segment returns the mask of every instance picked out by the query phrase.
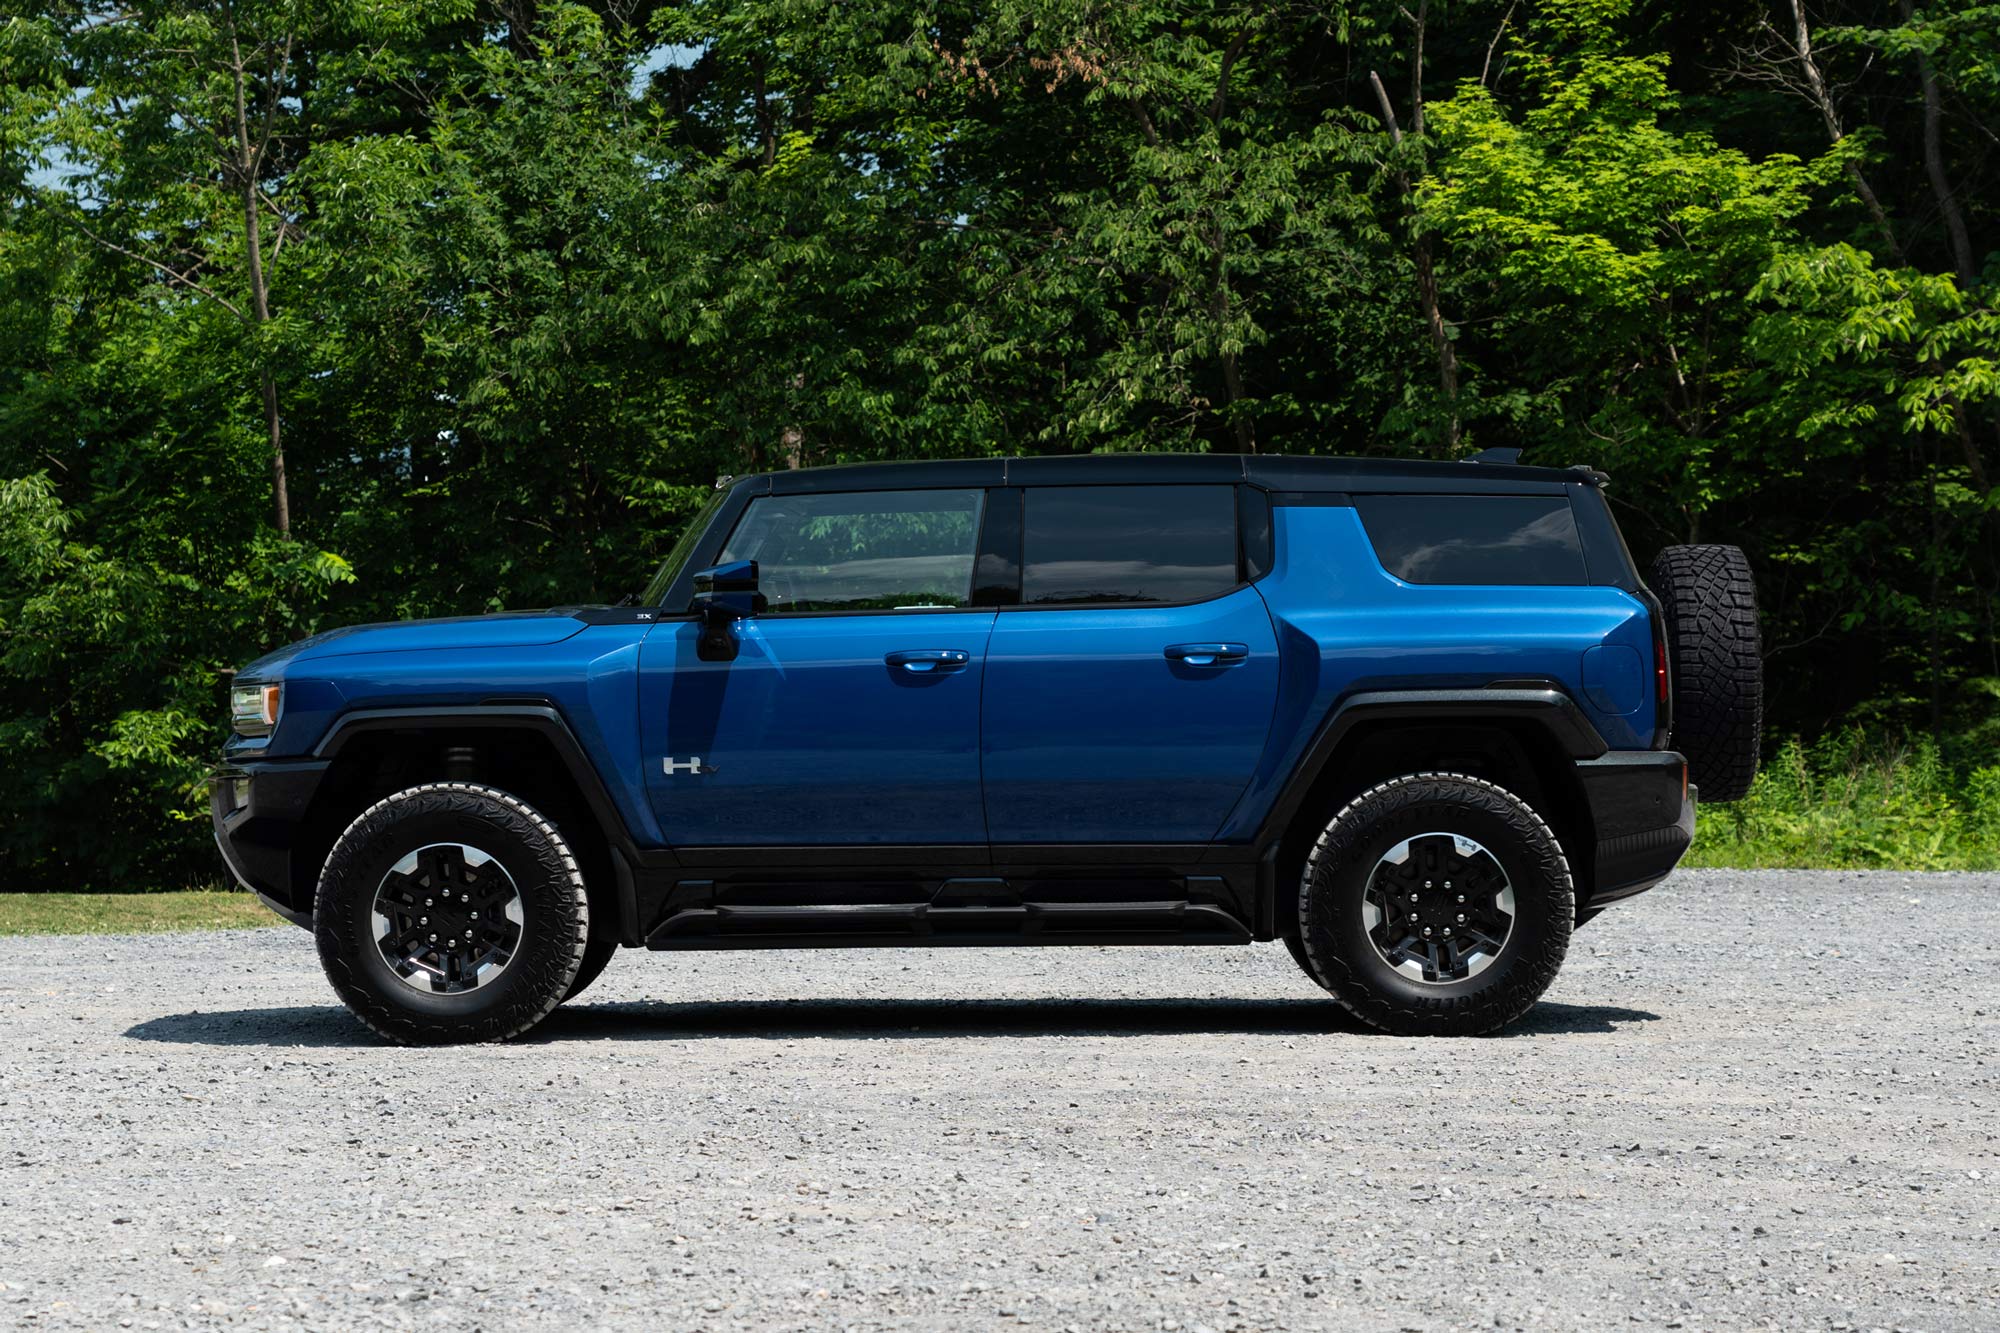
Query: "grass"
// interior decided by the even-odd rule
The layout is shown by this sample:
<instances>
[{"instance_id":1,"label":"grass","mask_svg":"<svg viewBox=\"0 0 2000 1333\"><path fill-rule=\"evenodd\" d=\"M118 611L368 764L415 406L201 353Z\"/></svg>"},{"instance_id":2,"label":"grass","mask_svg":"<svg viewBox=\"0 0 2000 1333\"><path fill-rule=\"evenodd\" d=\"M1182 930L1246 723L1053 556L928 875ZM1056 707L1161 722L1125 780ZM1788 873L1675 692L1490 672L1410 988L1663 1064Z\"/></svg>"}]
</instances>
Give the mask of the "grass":
<instances>
[{"instance_id":1,"label":"grass","mask_svg":"<svg viewBox=\"0 0 2000 1333\"><path fill-rule=\"evenodd\" d=\"M152 933L282 925L283 921L247 892L219 890L128 893L0 893L0 936Z\"/></svg>"}]
</instances>

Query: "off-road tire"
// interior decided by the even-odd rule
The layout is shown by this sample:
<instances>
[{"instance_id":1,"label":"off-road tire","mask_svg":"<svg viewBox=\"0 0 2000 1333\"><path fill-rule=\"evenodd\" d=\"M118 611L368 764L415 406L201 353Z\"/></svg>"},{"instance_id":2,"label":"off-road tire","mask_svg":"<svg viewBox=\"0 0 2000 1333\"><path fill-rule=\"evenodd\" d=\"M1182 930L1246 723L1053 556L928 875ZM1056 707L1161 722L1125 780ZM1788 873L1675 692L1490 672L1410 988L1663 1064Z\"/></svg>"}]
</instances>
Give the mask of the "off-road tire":
<instances>
[{"instance_id":1,"label":"off-road tire","mask_svg":"<svg viewBox=\"0 0 2000 1333\"><path fill-rule=\"evenodd\" d=\"M1281 937L1288 951L1298 966L1315 984L1319 984L1300 934L1294 932L1285 934Z\"/></svg>"},{"instance_id":2,"label":"off-road tire","mask_svg":"<svg viewBox=\"0 0 2000 1333\"><path fill-rule=\"evenodd\" d=\"M520 799L498 789L466 783L434 783L405 789L378 801L354 820L337 840L322 869L315 900L315 936L324 969L337 994L364 1024L393 1043L419 1045L500 1041L522 1034L539 1022L569 994L585 956L589 932L588 901L576 858L552 822ZM379 954L371 926L376 890L393 864L418 847L445 840L465 842L500 862L521 896L524 920L519 944L504 970L490 984L455 994L424 994L398 979Z\"/></svg>"},{"instance_id":3,"label":"off-road tire","mask_svg":"<svg viewBox=\"0 0 2000 1333\"><path fill-rule=\"evenodd\" d=\"M588 988L603 972L619 947L616 941L605 939L592 939L588 943L576 975L563 998L564 1004L574 999Z\"/></svg>"},{"instance_id":4,"label":"off-road tire","mask_svg":"<svg viewBox=\"0 0 2000 1333\"><path fill-rule=\"evenodd\" d=\"M1727 802L1745 797L1758 770L1763 702L1760 638L1755 587L1747 558L1739 547L1723 545L1688 545L1663 548L1650 569L1648 585L1663 605L1673 695L1672 744L1688 758L1690 779L1704 801Z\"/></svg>"},{"instance_id":5,"label":"off-road tire","mask_svg":"<svg viewBox=\"0 0 2000 1333\"><path fill-rule=\"evenodd\" d=\"M1546 822L1519 796L1485 780L1453 773L1417 773L1381 783L1352 798L1327 824L1308 856L1300 881L1299 919L1307 973L1366 1025L1398 1035L1471 1036L1495 1030L1526 1014L1553 981L1566 953L1574 918L1574 887L1566 856ZM1491 963L1475 975L1455 982L1419 982L1393 969L1370 942L1362 905L1369 878L1380 858L1402 840L1427 832L1453 832L1477 840L1499 862L1514 890L1515 913L1512 931Z\"/></svg>"}]
</instances>

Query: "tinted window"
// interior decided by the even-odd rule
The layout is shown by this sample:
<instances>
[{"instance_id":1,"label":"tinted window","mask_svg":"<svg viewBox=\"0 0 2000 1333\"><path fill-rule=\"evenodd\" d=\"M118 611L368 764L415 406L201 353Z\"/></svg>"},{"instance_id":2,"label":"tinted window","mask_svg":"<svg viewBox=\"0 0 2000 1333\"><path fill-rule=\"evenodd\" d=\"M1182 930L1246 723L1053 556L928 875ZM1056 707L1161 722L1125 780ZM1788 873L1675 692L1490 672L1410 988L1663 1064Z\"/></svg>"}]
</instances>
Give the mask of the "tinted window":
<instances>
[{"instance_id":1,"label":"tinted window","mask_svg":"<svg viewBox=\"0 0 2000 1333\"><path fill-rule=\"evenodd\" d=\"M1575 521L1566 496L1457 496L1356 496L1354 502L1383 567L1407 582L1430 584L1583 584L1588 583Z\"/></svg>"},{"instance_id":2,"label":"tinted window","mask_svg":"<svg viewBox=\"0 0 2000 1333\"><path fill-rule=\"evenodd\" d=\"M845 611L960 607L968 604L984 492L976 490L762 496L750 506L717 562L754 558L759 564L760 588L770 611Z\"/></svg>"},{"instance_id":3,"label":"tinted window","mask_svg":"<svg viewBox=\"0 0 2000 1333\"><path fill-rule=\"evenodd\" d=\"M1040 605L1099 602L1178 602L1200 600L1228 590L1238 582L1234 487L1226 486L1107 486L1031 489L1025 495L1023 603Z\"/></svg>"}]
</instances>

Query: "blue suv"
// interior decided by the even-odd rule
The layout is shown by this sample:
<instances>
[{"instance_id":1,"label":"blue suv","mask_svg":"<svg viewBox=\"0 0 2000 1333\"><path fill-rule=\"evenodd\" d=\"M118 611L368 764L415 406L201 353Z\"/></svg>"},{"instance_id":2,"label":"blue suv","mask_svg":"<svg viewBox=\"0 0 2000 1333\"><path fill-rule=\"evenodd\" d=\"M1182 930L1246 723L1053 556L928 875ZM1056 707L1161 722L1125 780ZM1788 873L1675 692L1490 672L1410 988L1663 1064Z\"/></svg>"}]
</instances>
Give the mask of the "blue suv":
<instances>
[{"instance_id":1,"label":"blue suv","mask_svg":"<svg viewBox=\"0 0 2000 1333\"><path fill-rule=\"evenodd\" d=\"M1697 785L1721 800L1740 796L1756 771L1761 690L1754 591L1741 551L1725 546L1669 547L1642 582L1590 469L1304 457L1116 455L856 465L726 479L641 595L624 603L335 629L246 666L231 686L235 733L212 777L214 831L231 873L281 915L312 930L334 990L378 1034L407 1043L500 1040L525 1031L596 978L619 946L666 950L862 946L1233 944L1283 939L1308 975L1368 1024L1401 1034L1476 1034L1513 1021L1551 984L1575 925L1661 881L1690 844Z\"/></svg>"}]
</instances>

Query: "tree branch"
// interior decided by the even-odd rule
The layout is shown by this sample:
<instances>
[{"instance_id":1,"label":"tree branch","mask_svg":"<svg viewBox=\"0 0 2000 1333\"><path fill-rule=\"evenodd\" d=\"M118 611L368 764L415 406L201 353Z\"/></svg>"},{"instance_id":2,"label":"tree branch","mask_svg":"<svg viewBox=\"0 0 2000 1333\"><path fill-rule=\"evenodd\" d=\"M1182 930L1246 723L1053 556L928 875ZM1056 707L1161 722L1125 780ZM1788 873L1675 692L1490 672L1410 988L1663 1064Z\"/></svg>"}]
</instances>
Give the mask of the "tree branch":
<instances>
[{"instance_id":1,"label":"tree branch","mask_svg":"<svg viewBox=\"0 0 2000 1333\"><path fill-rule=\"evenodd\" d=\"M1212 124L1219 121L1226 107L1227 91L1232 68L1242 53L1251 34L1251 26L1247 24L1234 37L1224 52L1217 77L1217 84L1207 117Z\"/></svg>"},{"instance_id":2,"label":"tree branch","mask_svg":"<svg viewBox=\"0 0 2000 1333\"><path fill-rule=\"evenodd\" d=\"M1424 105L1423 86L1424 50L1427 22L1428 0L1421 0L1417 14L1413 19L1413 47L1411 77L1412 117L1411 134L1421 137L1424 132Z\"/></svg>"},{"instance_id":3,"label":"tree branch","mask_svg":"<svg viewBox=\"0 0 2000 1333\"><path fill-rule=\"evenodd\" d=\"M1845 136L1837 106L1826 84L1813 53L1811 33L1802 0L1790 0L1795 29L1792 48L1802 72L1807 96L1819 109L1831 142L1837 145ZM1900 264L1904 258L1892 224L1883 206L1857 163L1846 163L1846 172L1895 261Z\"/></svg>"},{"instance_id":4,"label":"tree branch","mask_svg":"<svg viewBox=\"0 0 2000 1333\"><path fill-rule=\"evenodd\" d=\"M75 228L95 244L104 249L144 264L160 273L170 281L184 287L217 304L247 326L252 323L241 308L204 285L189 278L167 265L99 236L77 219L65 216L64 221Z\"/></svg>"},{"instance_id":5,"label":"tree branch","mask_svg":"<svg viewBox=\"0 0 2000 1333\"><path fill-rule=\"evenodd\" d=\"M1388 128L1393 146L1401 147L1402 137L1397 118L1383 83L1377 72L1371 69L1368 77L1377 97L1381 110L1383 119Z\"/></svg>"},{"instance_id":6,"label":"tree branch","mask_svg":"<svg viewBox=\"0 0 2000 1333\"><path fill-rule=\"evenodd\" d=\"M1507 28L1518 4L1518 0L1511 0L1510 4L1493 36L1486 48L1479 81L1482 87L1486 86L1493 55Z\"/></svg>"}]
</instances>

